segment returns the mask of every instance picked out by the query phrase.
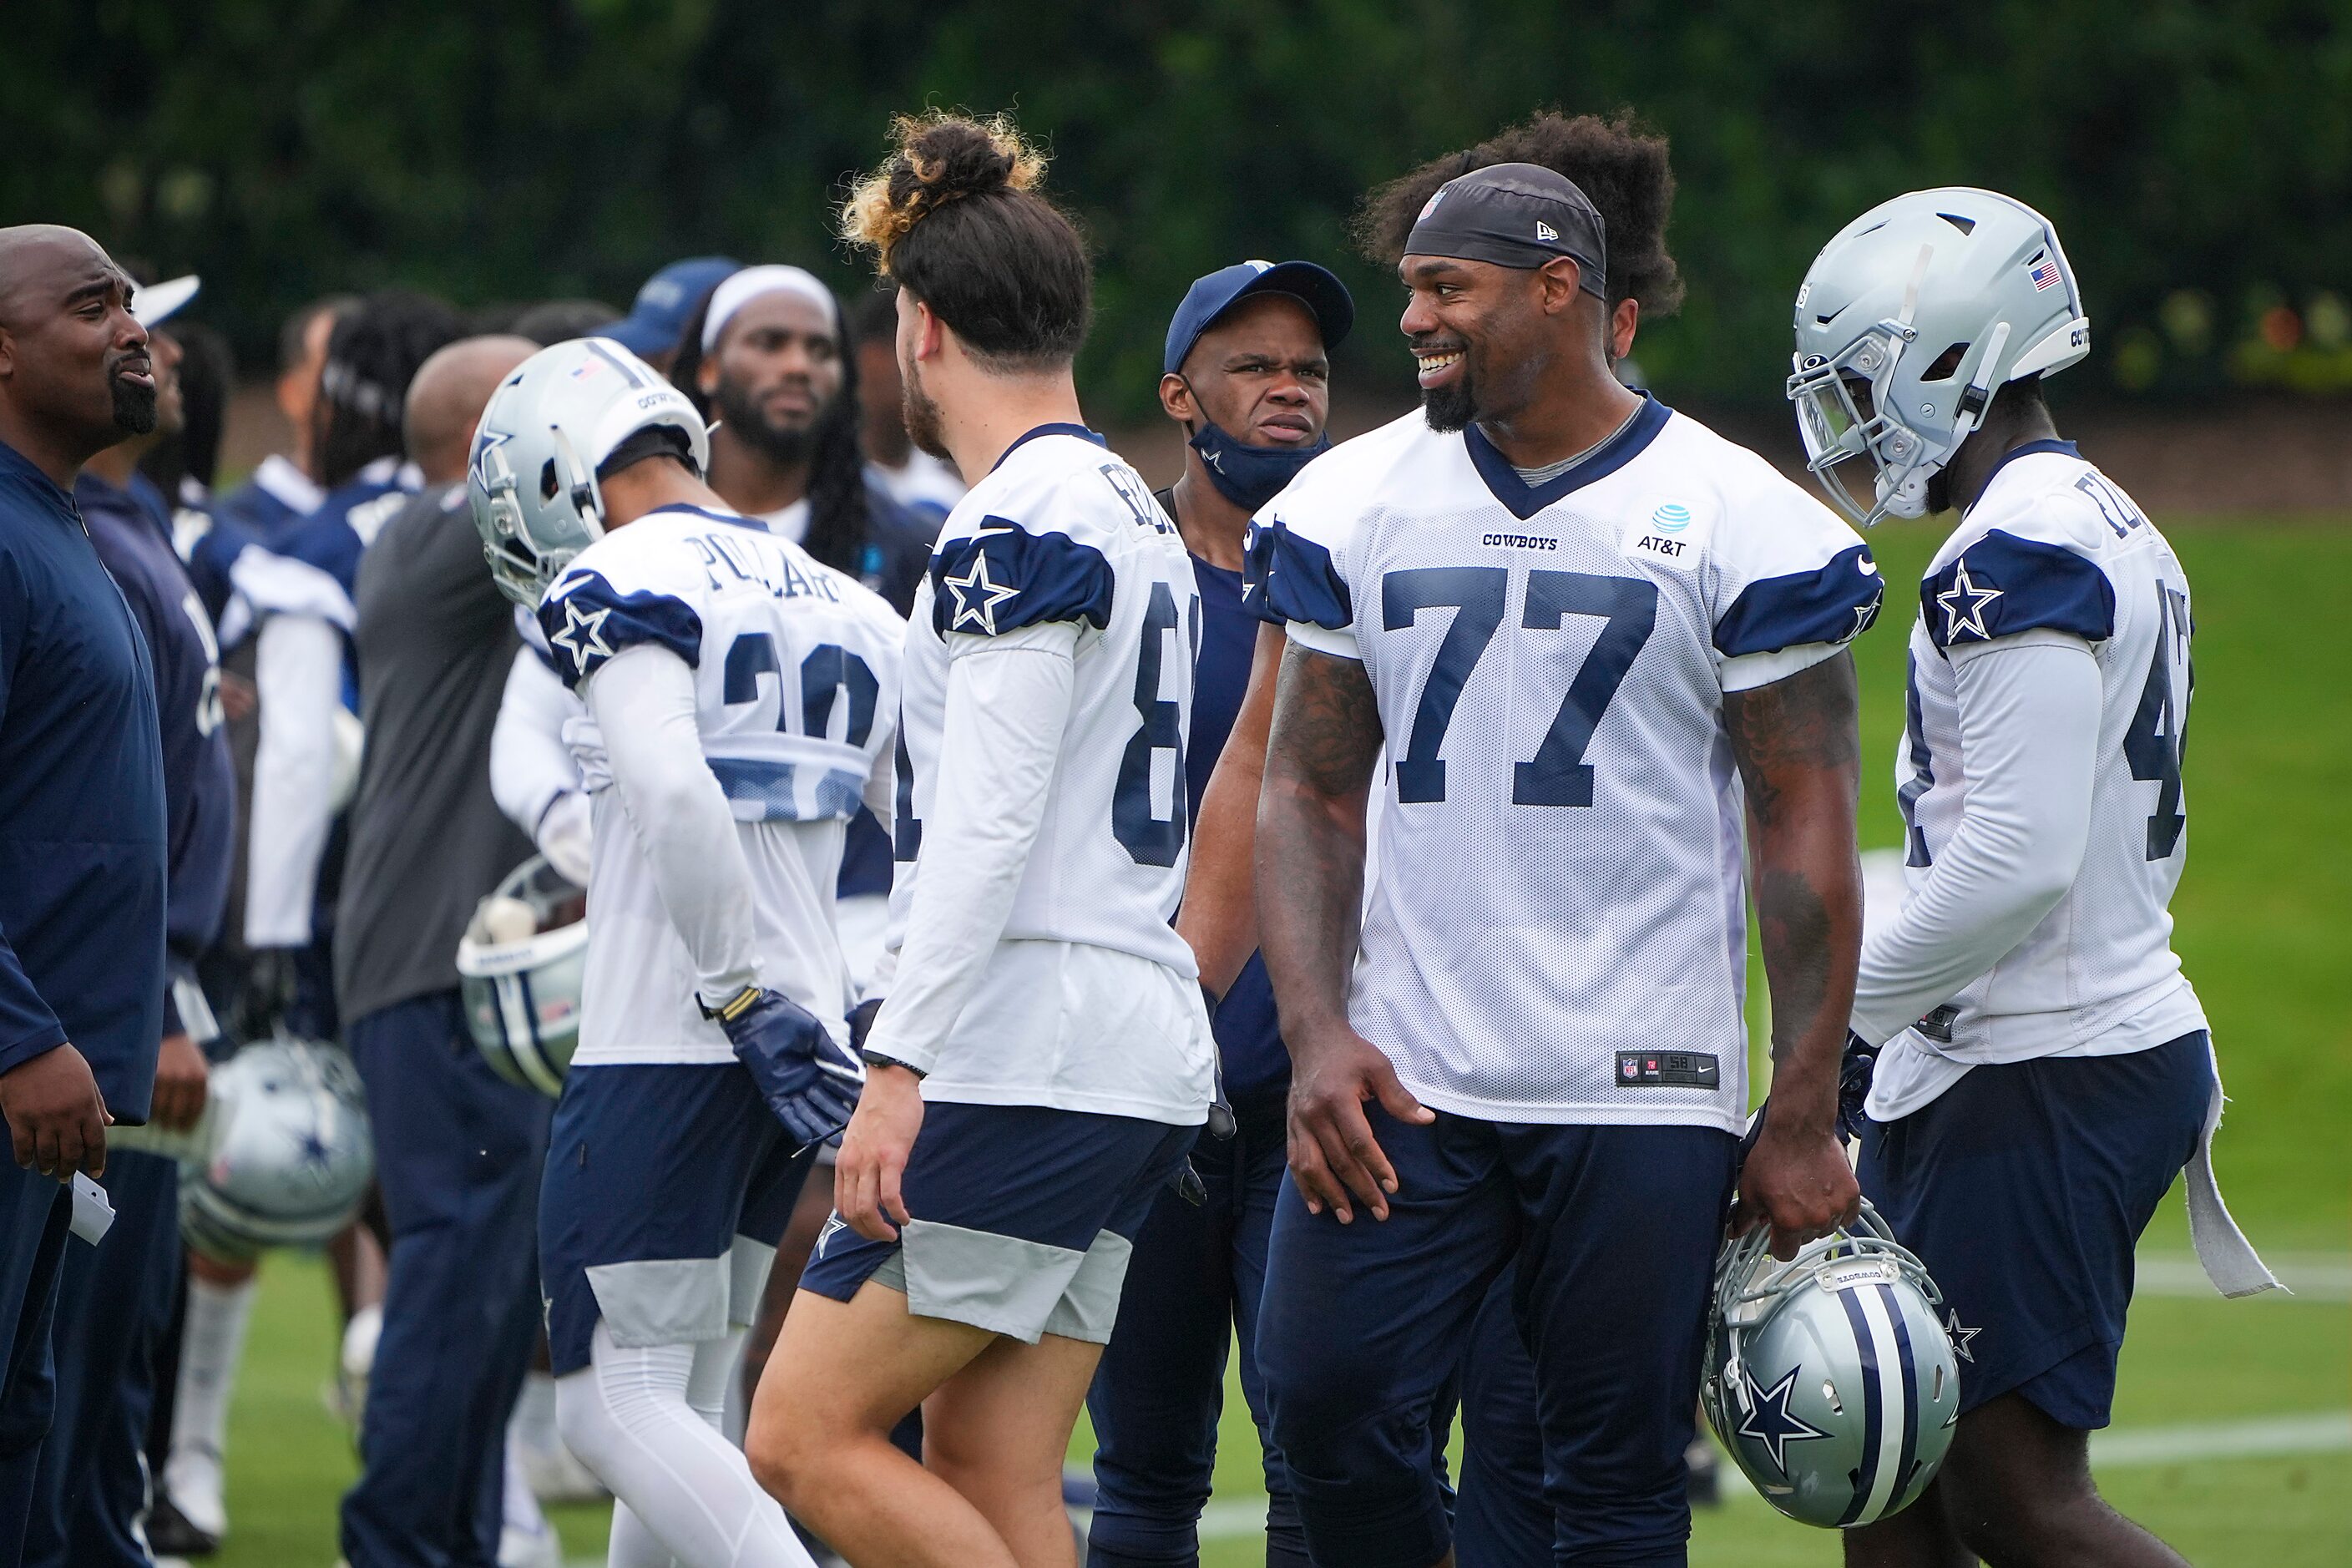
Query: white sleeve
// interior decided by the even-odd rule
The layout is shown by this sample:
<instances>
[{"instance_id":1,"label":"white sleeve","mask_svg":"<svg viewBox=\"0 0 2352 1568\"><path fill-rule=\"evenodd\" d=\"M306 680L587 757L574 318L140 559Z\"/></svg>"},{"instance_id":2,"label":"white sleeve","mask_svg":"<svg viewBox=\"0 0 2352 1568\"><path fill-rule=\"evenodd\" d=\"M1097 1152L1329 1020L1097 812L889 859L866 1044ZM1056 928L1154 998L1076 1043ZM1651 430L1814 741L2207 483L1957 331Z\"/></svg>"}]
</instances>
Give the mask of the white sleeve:
<instances>
[{"instance_id":1,"label":"white sleeve","mask_svg":"<svg viewBox=\"0 0 2352 1568\"><path fill-rule=\"evenodd\" d=\"M501 811L520 829L537 838L549 808L563 795L583 790L579 771L562 736L565 721L580 711L580 705L538 653L527 647L519 650L508 676L491 740L489 763L492 794Z\"/></svg>"},{"instance_id":2,"label":"white sleeve","mask_svg":"<svg viewBox=\"0 0 2352 1568\"><path fill-rule=\"evenodd\" d=\"M693 671L670 647L648 642L627 647L594 669L583 689L588 707L602 733L615 789L643 849L666 911L695 965L701 999L714 1006L757 979L754 957L754 900L750 872L729 803L704 757L698 723Z\"/></svg>"},{"instance_id":3,"label":"white sleeve","mask_svg":"<svg viewBox=\"0 0 2352 1568\"><path fill-rule=\"evenodd\" d=\"M1852 1025L1864 1041L1878 1045L1934 1010L1990 969L2033 930L2070 888L2086 848L2102 710L2101 669L2086 642L2046 633L2021 641L2011 637L1976 646L1955 658L1961 744L1968 782L1961 824L1893 924L1864 942Z\"/></svg>"},{"instance_id":4,"label":"white sleeve","mask_svg":"<svg viewBox=\"0 0 2352 1568\"><path fill-rule=\"evenodd\" d=\"M975 984L999 942L1045 814L1073 702L1077 626L1050 621L987 639L953 633L937 788L899 949L875 988L898 974L868 1039L868 1048L929 1073Z\"/></svg>"},{"instance_id":5,"label":"white sleeve","mask_svg":"<svg viewBox=\"0 0 2352 1568\"><path fill-rule=\"evenodd\" d=\"M255 654L260 726L250 814L245 941L254 950L308 944L320 860L331 824L335 712L340 702L343 651L341 634L330 621L307 615L279 614L264 620Z\"/></svg>"}]
</instances>

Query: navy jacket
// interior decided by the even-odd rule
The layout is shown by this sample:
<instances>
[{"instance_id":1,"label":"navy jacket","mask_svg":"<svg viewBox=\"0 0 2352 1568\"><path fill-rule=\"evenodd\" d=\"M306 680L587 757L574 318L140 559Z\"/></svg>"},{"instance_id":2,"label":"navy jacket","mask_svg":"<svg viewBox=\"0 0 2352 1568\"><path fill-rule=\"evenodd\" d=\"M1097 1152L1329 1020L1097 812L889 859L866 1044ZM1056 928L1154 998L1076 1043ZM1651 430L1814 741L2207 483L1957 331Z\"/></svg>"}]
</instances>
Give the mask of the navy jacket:
<instances>
[{"instance_id":1,"label":"navy jacket","mask_svg":"<svg viewBox=\"0 0 2352 1568\"><path fill-rule=\"evenodd\" d=\"M194 963L216 940L226 907L235 837L236 777L223 721L216 645L210 617L171 542L168 509L160 492L141 475L124 490L85 472L77 481L74 497L100 559L121 589L146 641L159 709L167 821L168 860L166 919L167 963L174 973L192 975ZM180 1024L166 990L165 1033L178 1032Z\"/></svg>"},{"instance_id":2,"label":"navy jacket","mask_svg":"<svg viewBox=\"0 0 2352 1568\"><path fill-rule=\"evenodd\" d=\"M162 1028L167 830L158 716L147 648L128 605L100 561L71 498L12 448L0 444L0 1071L70 1040L89 1061L109 1110L127 1124L146 1120Z\"/></svg>"}]
</instances>

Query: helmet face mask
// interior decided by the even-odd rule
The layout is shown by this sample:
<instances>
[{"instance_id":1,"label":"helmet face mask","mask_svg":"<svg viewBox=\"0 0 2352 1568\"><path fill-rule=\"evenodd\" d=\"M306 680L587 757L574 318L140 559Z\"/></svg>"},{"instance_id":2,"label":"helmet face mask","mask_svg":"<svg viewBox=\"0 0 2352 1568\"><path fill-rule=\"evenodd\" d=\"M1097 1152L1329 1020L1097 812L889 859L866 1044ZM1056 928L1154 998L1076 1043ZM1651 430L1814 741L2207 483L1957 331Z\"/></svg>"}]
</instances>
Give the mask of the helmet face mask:
<instances>
[{"instance_id":1,"label":"helmet face mask","mask_svg":"<svg viewBox=\"0 0 2352 1568\"><path fill-rule=\"evenodd\" d=\"M2035 210L1994 192L1948 186L1898 196L1853 220L1822 250L1796 297L1792 373L1786 384L1812 472L1834 506L1863 528L1889 516L1917 517L1927 513L1928 484L1979 426L2001 384L2062 369L2087 354L2089 325L2073 274L2052 226ZM1839 470L1859 458L1868 468ZM1870 473L1866 488L1848 476Z\"/></svg>"},{"instance_id":2,"label":"helmet face mask","mask_svg":"<svg viewBox=\"0 0 2352 1568\"><path fill-rule=\"evenodd\" d=\"M1895 1242L1867 1202L1856 1225L1805 1247L1787 1264L1771 1258L1766 1229L1727 1242L1719 1261L1701 1400L1717 1438L1768 1502L1793 1520L1829 1528L1849 1528L1888 1517L1919 1497L1943 1460L1958 1409L1958 1374L1949 1339L1936 1312L1942 1298L1917 1258Z\"/></svg>"},{"instance_id":3,"label":"helmet face mask","mask_svg":"<svg viewBox=\"0 0 2352 1568\"><path fill-rule=\"evenodd\" d=\"M509 1081L557 1098L577 1043L586 966L585 896L540 856L522 864L482 901L459 944L457 956L462 1005L475 1045L493 1070ZM502 928L502 917L530 922L528 933Z\"/></svg>"},{"instance_id":4,"label":"helmet face mask","mask_svg":"<svg viewBox=\"0 0 2352 1568\"><path fill-rule=\"evenodd\" d=\"M531 610L573 559L604 533L604 506L597 469L625 440L649 428L673 430L697 474L707 469L709 457L708 429L686 396L615 342L591 337L551 345L523 363L494 393L479 422L467 472L468 497L491 575L503 594Z\"/></svg>"}]
</instances>

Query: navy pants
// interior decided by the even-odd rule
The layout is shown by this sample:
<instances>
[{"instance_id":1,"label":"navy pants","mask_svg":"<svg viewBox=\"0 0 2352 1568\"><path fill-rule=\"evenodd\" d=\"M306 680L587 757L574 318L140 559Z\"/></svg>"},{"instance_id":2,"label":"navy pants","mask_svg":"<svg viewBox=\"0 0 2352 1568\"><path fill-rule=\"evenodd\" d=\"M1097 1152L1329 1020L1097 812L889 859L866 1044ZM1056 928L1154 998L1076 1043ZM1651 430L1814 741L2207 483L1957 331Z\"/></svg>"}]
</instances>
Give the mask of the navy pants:
<instances>
[{"instance_id":1,"label":"navy pants","mask_svg":"<svg viewBox=\"0 0 2352 1568\"><path fill-rule=\"evenodd\" d=\"M180 1261L177 1162L153 1153L111 1151L103 1180L116 1219L97 1247L68 1242L56 1310L56 1417L41 1455L23 1560L28 1568L147 1568L152 1560L135 1530L147 1503L147 1474L141 1460L154 1390L155 1352L170 1316Z\"/></svg>"},{"instance_id":2,"label":"navy pants","mask_svg":"<svg viewBox=\"0 0 2352 1568\"><path fill-rule=\"evenodd\" d=\"M52 1422L55 1391L52 1333L64 1249L69 1243L70 1201L63 1183L19 1166L0 1150L0 1353L6 1357L0 1368L0 1563L18 1562L35 1498L40 1451Z\"/></svg>"},{"instance_id":3,"label":"navy pants","mask_svg":"<svg viewBox=\"0 0 2352 1568\"><path fill-rule=\"evenodd\" d=\"M1258 1347L1275 1429L1318 1568L1431 1568L1453 1544L1444 1509L1430 1472L1433 1408L1498 1275L1516 1262L1511 1308L1533 1356L1555 1564L1682 1565L1689 1530L1685 1454L1692 1430L1713 1261L1733 1180L1735 1139L1720 1130L1659 1125L1564 1126L1494 1123L1443 1113L1428 1127L1408 1127L1367 1107L1401 1183L1387 1222L1312 1215L1287 1182L1276 1212Z\"/></svg>"},{"instance_id":4,"label":"navy pants","mask_svg":"<svg viewBox=\"0 0 2352 1568\"><path fill-rule=\"evenodd\" d=\"M366 1089L391 1243L384 1317L359 1437L362 1473L341 1504L341 1546L352 1568L494 1568L500 1525L504 1429L530 1357L539 1316L534 1216L553 1102L499 1079L472 1045L455 989L381 1008L350 1026L352 1053Z\"/></svg>"}]
</instances>

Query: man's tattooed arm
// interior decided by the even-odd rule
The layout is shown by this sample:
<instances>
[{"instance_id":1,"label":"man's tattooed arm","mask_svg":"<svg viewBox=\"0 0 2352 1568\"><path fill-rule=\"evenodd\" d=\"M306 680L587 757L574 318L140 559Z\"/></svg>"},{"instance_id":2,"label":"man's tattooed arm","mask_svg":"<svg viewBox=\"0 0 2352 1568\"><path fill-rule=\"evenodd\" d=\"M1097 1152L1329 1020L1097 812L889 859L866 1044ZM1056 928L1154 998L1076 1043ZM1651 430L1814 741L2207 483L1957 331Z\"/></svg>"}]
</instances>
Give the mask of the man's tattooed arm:
<instances>
[{"instance_id":1,"label":"man's tattooed arm","mask_svg":"<svg viewBox=\"0 0 2352 1568\"><path fill-rule=\"evenodd\" d=\"M1856 682L1851 657L1843 651L1788 679L1724 697L1725 721L1749 807L1753 889L1771 1006L1774 1077L1767 1123L1741 1184L1742 1219L1758 1211L1772 1222L1783 1257L1802 1241L1828 1232L1850 1209L1855 1189L1834 1135L1839 1071L1858 968L1863 899L1854 831L1859 775Z\"/></svg>"},{"instance_id":2,"label":"man's tattooed arm","mask_svg":"<svg viewBox=\"0 0 2352 1568\"><path fill-rule=\"evenodd\" d=\"M1258 808L1255 888L1263 952L1288 1023L1307 1030L1345 1019L1346 982L1357 946L1361 906L1367 796L1383 735L1373 690L1362 664L1288 644L1284 653Z\"/></svg>"}]
</instances>

